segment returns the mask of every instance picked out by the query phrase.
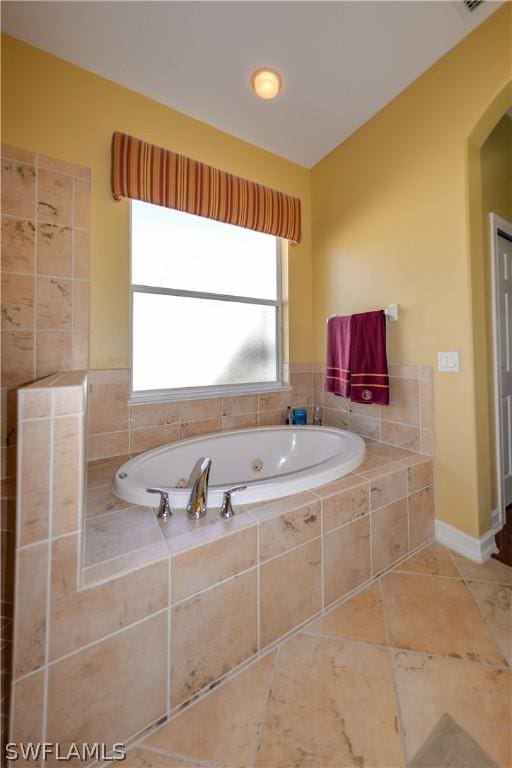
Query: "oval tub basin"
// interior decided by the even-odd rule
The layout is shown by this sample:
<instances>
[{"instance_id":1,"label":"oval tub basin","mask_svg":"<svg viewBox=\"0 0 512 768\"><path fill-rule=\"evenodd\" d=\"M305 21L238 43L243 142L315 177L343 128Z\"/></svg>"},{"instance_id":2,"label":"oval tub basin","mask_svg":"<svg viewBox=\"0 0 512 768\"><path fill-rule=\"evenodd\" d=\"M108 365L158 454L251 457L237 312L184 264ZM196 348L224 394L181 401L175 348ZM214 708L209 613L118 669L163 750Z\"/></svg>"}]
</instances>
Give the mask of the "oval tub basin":
<instances>
[{"instance_id":1,"label":"oval tub basin","mask_svg":"<svg viewBox=\"0 0 512 768\"><path fill-rule=\"evenodd\" d=\"M232 486L246 484L248 488L233 495L234 504L247 504L279 498L317 487L336 480L351 472L364 460L365 442L356 434L335 428L311 426L278 426L238 430L189 439L166 445L133 457L118 469L113 480L113 490L116 495L135 504L156 507L155 495L147 493L147 488L156 486L168 489L171 509L186 509L191 489L186 486L191 472L199 457L212 458L208 499L208 507L213 508L221 506L224 491Z\"/></svg>"}]
</instances>

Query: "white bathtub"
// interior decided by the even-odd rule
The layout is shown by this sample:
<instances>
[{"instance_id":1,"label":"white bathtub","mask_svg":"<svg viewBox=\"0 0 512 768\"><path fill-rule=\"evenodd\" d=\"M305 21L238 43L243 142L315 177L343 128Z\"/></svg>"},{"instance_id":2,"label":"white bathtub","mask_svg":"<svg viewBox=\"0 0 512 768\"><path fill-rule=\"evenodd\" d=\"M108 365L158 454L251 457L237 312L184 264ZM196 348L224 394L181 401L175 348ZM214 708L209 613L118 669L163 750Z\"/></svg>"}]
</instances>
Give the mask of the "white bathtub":
<instances>
[{"instance_id":1,"label":"white bathtub","mask_svg":"<svg viewBox=\"0 0 512 768\"><path fill-rule=\"evenodd\" d=\"M135 504L155 507L155 496L146 492L147 488L158 486L168 489L172 509L185 509L189 499L190 488L183 488L198 458L207 457L212 459L208 503L211 508L220 507L224 489L240 484L247 484L247 489L233 496L233 503L238 504L258 502L290 495L328 483L340 478L356 468L365 458L365 442L356 434L335 428L310 426L273 427L238 430L189 439L163 446L134 457L119 468L113 479L113 490L116 495Z\"/></svg>"}]
</instances>

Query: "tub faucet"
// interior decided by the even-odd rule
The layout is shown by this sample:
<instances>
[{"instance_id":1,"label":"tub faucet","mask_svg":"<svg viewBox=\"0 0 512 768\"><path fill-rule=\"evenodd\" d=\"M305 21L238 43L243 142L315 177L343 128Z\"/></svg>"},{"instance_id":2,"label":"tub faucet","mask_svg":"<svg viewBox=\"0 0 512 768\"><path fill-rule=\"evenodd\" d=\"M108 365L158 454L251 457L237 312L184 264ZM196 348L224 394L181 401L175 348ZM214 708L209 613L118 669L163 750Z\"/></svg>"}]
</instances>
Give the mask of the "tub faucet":
<instances>
[{"instance_id":1,"label":"tub faucet","mask_svg":"<svg viewBox=\"0 0 512 768\"><path fill-rule=\"evenodd\" d=\"M192 487L189 502L187 506L187 513L189 518L197 520L203 517L207 514L207 503L209 475L212 464L212 459L201 457L197 462L192 471L187 485Z\"/></svg>"}]
</instances>

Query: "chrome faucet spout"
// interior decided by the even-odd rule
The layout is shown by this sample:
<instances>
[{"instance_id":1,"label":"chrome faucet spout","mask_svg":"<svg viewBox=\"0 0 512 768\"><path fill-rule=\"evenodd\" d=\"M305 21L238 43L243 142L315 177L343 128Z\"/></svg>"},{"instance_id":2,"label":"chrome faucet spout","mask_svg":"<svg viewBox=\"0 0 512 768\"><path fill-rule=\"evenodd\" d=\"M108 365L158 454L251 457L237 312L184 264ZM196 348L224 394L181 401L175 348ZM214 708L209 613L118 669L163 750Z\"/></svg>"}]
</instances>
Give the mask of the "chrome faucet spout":
<instances>
[{"instance_id":1,"label":"chrome faucet spout","mask_svg":"<svg viewBox=\"0 0 512 768\"><path fill-rule=\"evenodd\" d=\"M207 514L207 499L208 493L209 475L212 464L212 459L201 457L197 462L190 476L188 485L192 485L192 489L187 509L187 513L189 518L197 520L203 517Z\"/></svg>"}]
</instances>

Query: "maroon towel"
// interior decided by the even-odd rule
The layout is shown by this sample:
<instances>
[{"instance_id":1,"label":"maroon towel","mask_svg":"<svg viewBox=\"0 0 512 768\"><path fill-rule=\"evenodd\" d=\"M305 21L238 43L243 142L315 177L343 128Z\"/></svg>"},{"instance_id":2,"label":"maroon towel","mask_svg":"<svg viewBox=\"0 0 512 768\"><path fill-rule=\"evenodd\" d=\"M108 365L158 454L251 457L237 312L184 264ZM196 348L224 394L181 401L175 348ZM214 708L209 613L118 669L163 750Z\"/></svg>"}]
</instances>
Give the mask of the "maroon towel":
<instances>
[{"instance_id":1,"label":"maroon towel","mask_svg":"<svg viewBox=\"0 0 512 768\"><path fill-rule=\"evenodd\" d=\"M389 405L389 384L386 347L386 322L384 310L375 311L352 315L351 322L350 368L351 374L351 398L353 402Z\"/></svg>"},{"instance_id":2,"label":"maroon towel","mask_svg":"<svg viewBox=\"0 0 512 768\"><path fill-rule=\"evenodd\" d=\"M353 402L385 405L389 405L389 384L386 349L386 323L384 310L357 314L347 317L333 317L328 320L328 337L326 379L326 390L340 396L350 397Z\"/></svg>"},{"instance_id":3,"label":"maroon towel","mask_svg":"<svg viewBox=\"0 0 512 768\"><path fill-rule=\"evenodd\" d=\"M326 391L348 398L350 394L350 360L351 316L335 316L328 319L328 334L326 368Z\"/></svg>"}]
</instances>

